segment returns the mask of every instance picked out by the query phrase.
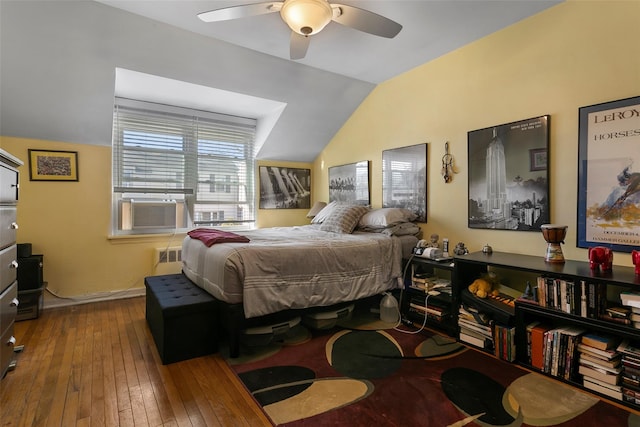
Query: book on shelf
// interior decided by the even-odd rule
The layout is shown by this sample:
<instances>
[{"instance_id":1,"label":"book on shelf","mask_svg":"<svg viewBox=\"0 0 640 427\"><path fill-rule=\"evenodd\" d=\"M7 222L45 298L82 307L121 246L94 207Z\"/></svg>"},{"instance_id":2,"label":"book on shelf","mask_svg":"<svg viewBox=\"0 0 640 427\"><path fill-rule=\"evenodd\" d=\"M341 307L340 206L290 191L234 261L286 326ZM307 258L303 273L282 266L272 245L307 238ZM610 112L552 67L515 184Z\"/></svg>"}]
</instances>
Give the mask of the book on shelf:
<instances>
[{"instance_id":1,"label":"book on shelf","mask_svg":"<svg viewBox=\"0 0 640 427\"><path fill-rule=\"evenodd\" d=\"M613 317L628 318L630 318L632 311L628 307L618 306L607 307L606 310L607 314ZM639 315L639 319L640 321L640 317Z\"/></svg>"},{"instance_id":2,"label":"book on shelf","mask_svg":"<svg viewBox=\"0 0 640 427\"><path fill-rule=\"evenodd\" d=\"M602 350L608 350L618 346L617 345L620 343L620 338L610 335L599 334L591 333L587 333L582 336L581 341L583 344Z\"/></svg>"},{"instance_id":3,"label":"book on shelf","mask_svg":"<svg viewBox=\"0 0 640 427\"><path fill-rule=\"evenodd\" d=\"M583 352L591 354L597 357L604 358L602 359L608 360L612 359L618 356L620 354L615 350L601 350L584 344L580 342L576 345L579 352Z\"/></svg>"},{"instance_id":4,"label":"book on shelf","mask_svg":"<svg viewBox=\"0 0 640 427\"><path fill-rule=\"evenodd\" d=\"M636 292L630 292L626 291L620 293L621 304L624 306L639 308L640 308L640 293Z\"/></svg>"},{"instance_id":5,"label":"book on shelf","mask_svg":"<svg viewBox=\"0 0 640 427\"><path fill-rule=\"evenodd\" d=\"M538 324L532 328L531 333L531 365L539 370L543 370L544 366L544 355L545 337L545 333L553 327L546 325L542 324Z\"/></svg>"},{"instance_id":6,"label":"book on shelf","mask_svg":"<svg viewBox=\"0 0 640 427\"><path fill-rule=\"evenodd\" d=\"M606 313L602 313L598 315L598 319L610 322L615 323L631 326L633 325L633 323L631 319L622 317L612 316Z\"/></svg>"},{"instance_id":7,"label":"book on shelf","mask_svg":"<svg viewBox=\"0 0 640 427\"><path fill-rule=\"evenodd\" d=\"M500 325L495 325L494 330L494 355L499 358L511 362L515 360L516 353L515 340L515 327L504 326Z\"/></svg>"},{"instance_id":8,"label":"book on shelf","mask_svg":"<svg viewBox=\"0 0 640 427\"><path fill-rule=\"evenodd\" d=\"M461 328L465 328L481 334L492 339L493 335L493 328L491 327L481 325L477 323L474 323L468 320L464 319L458 319L458 324Z\"/></svg>"},{"instance_id":9,"label":"book on shelf","mask_svg":"<svg viewBox=\"0 0 640 427\"><path fill-rule=\"evenodd\" d=\"M584 377L583 382L583 386L588 389L602 394L617 400L623 400L623 394L622 387L618 386L612 386L608 383L597 381L594 378Z\"/></svg>"},{"instance_id":10,"label":"book on shelf","mask_svg":"<svg viewBox=\"0 0 640 427\"><path fill-rule=\"evenodd\" d=\"M493 349L493 341L489 338L473 331L463 328L461 328L459 335L459 339L464 342L468 343L483 349Z\"/></svg>"},{"instance_id":11,"label":"book on shelf","mask_svg":"<svg viewBox=\"0 0 640 427\"><path fill-rule=\"evenodd\" d=\"M628 387L623 384L622 389L623 396L623 400L633 403L637 405L640 404L640 391L632 389Z\"/></svg>"},{"instance_id":12,"label":"book on shelf","mask_svg":"<svg viewBox=\"0 0 640 427\"><path fill-rule=\"evenodd\" d=\"M622 364L620 356L608 360L597 357L587 353L579 353L579 361L583 361L587 364L593 364L599 367L608 368L621 368Z\"/></svg>"},{"instance_id":13,"label":"book on shelf","mask_svg":"<svg viewBox=\"0 0 640 427\"><path fill-rule=\"evenodd\" d=\"M582 354L579 358L580 365L589 367L600 371L604 371L609 372L615 374L622 374L622 366L608 366L603 363L598 363L598 361L594 361L591 359L587 359Z\"/></svg>"},{"instance_id":14,"label":"book on shelf","mask_svg":"<svg viewBox=\"0 0 640 427\"><path fill-rule=\"evenodd\" d=\"M608 384L615 385L619 385L621 375L613 373L608 371L590 367L583 365L579 365L578 373L586 377L590 377Z\"/></svg>"},{"instance_id":15,"label":"book on shelf","mask_svg":"<svg viewBox=\"0 0 640 427\"><path fill-rule=\"evenodd\" d=\"M616 350L624 355L637 356L640 360L640 347L637 346L637 344L627 339L620 342L616 349Z\"/></svg>"}]
</instances>

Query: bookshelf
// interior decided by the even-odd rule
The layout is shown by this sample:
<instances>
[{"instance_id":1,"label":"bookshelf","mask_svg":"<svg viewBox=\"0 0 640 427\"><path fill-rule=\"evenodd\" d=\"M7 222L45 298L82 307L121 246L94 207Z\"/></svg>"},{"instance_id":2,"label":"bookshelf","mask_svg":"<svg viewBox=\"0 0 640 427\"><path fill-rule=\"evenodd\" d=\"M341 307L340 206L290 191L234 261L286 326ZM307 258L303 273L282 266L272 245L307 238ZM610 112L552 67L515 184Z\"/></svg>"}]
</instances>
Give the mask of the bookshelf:
<instances>
[{"instance_id":1,"label":"bookshelf","mask_svg":"<svg viewBox=\"0 0 640 427\"><path fill-rule=\"evenodd\" d=\"M405 295L401 303L401 309L404 319L420 325L424 322L424 316L427 311L427 326L435 328L453 337L456 333L456 321L454 315L455 310L454 299L452 295L452 283L454 279L454 273L455 265L453 260L441 262L415 256L409 260L409 277L405 277ZM435 290L438 294L429 294L429 290Z\"/></svg>"},{"instance_id":2,"label":"bookshelf","mask_svg":"<svg viewBox=\"0 0 640 427\"><path fill-rule=\"evenodd\" d=\"M539 301L516 299L514 310L515 340L516 348L515 362L530 369L637 410L640 410L640 396L633 400L625 398L623 381L624 365L616 361L623 355L611 355L612 372L622 371L617 379L613 378L609 385L601 385L591 382L591 378L580 374L581 358L588 359L578 347L584 334L594 334L612 338L616 343L614 353L619 342L640 342L640 330L614 319L606 319L602 314L608 313L607 308L613 305L621 306L620 294L639 290L640 280L632 267L614 266L612 271L591 270L588 262L568 260L562 264L546 263L543 257L495 252L491 254L474 253L456 259L456 275L458 282L453 287L461 294L472 280L491 268L505 269L523 277L521 286L528 280L535 288L543 286L548 294L535 293L545 299ZM627 355L630 364L634 355ZM533 284L531 277L540 278ZM552 293L556 299L549 298L548 292ZM583 289L588 293L581 299ZM587 308L580 304L586 300ZM545 339L546 344L538 339Z\"/></svg>"}]
</instances>

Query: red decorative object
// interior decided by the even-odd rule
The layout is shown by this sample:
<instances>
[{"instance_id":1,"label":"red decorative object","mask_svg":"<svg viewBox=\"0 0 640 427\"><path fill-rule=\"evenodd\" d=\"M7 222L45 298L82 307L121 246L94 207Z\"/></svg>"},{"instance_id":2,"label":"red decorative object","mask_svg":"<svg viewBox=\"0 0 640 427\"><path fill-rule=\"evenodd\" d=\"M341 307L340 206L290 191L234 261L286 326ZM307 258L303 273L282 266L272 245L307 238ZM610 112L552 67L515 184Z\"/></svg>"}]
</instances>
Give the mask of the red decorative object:
<instances>
[{"instance_id":1,"label":"red decorative object","mask_svg":"<svg viewBox=\"0 0 640 427\"><path fill-rule=\"evenodd\" d=\"M640 251L636 250L632 250L631 257L632 255L632 261L635 266L635 273L636 275L640 275Z\"/></svg>"},{"instance_id":2,"label":"red decorative object","mask_svg":"<svg viewBox=\"0 0 640 427\"><path fill-rule=\"evenodd\" d=\"M602 246L589 247L589 254L590 268L593 270L600 268L604 271L612 270L613 255L613 251L609 248Z\"/></svg>"}]
</instances>

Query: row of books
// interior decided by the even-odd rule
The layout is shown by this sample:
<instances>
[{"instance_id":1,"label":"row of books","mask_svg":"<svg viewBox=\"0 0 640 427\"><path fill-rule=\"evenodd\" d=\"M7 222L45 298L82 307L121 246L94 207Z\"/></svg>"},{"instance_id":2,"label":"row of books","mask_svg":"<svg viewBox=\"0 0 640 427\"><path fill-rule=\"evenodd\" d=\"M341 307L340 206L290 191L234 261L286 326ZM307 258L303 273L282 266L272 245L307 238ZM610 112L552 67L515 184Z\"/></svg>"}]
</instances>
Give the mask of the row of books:
<instances>
[{"instance_id":1,"label":"row of books","mask_svg":"<svg viewBox=\"0 0 640 427\"><path fill-rule=\"evenodd\" d=\"M621 354L616 347L620 341L618 338L602 335L589 334L583 337L584 343L580 345L579 368L578 373L582 375L582 383L585 388L595 391L617 400L622 400L621 382L622 370Z\"/></svg>"},{"instance_id":2,"label":"row of books","mask_svg":"<svg viewBox=\"0 0 640 427\"><path fill-rule=\"evenodd\" d=\"M621 386L622 400L640 406L640 344L625 340L619 345L617 349L621 355L622 372L621 381Z\"/></svg>"},{"instance_id":3,"label":"row of books","mask_svg":"<svg viewBox=\"0 0 640 427\"><path fill-rule=\"evenodd\" d=\"M458 318L459 334L459 340L489 351L495 351L493 330L494 322L485 315L481 313L476 309L463 304L459 308Z\"/></svg>"},{"instance_id":4,"label":"row of books","mask_svg":"<svg viewBox=\"0 0 640 427\"><path fill-rule=\"evenodd\" d=\"M607 306L606 295L606 286L596 283L582 280L578 283L568 280L558 278L539 276L536 280L536 284L532 291L534 299L540 306L551 308L575 315L588 318L598 318L604 313Z\"/></svg>"},{"instance_id":5,"label":"row of books","mask_svg":"<svg viewBox=\"0 0 640 427\"><path fill-rule=\"evenodd\" d=\"M449 319L450 309L448 305L434 298L428 297L430 298L414 295L410 297L408 309L409 313L414 315L415 317L422 318L426 315L429 322L441 323Z\"/></svg>"},{"instance_id":6,"label":"row of books","mask_svg":"<svg viewBox=\"0 0 640 427\"><path fill-rule=\"evenodd\" d=\"M435 289L441 292L451 294L451 281L448 279L441 278L429 273L417 273L412 276L411 287L422 291L427 292Z\"/></svg>"},{"instance_id":7,"label":"row of books","mask_svg":"<svg viewBox=\"0 0 640 427\"><path fill-rule=\"evenodd\" d=\"M460 340L488 351L492 351L496 357L511 362L515 361L516 357L515 327L502 325L491 320L485 315L480 313L476 308L463 305L459 308L458 323Z\"/></svg>"},{"instance_id":8,"label":"row of books","mask_svg":"<svg viewBox=\"0 0 640 427\"><path fill-rule=\"evenodd\" d=\"M526 328L527 340L527 349L528 363L533 367L547 374L567 380L571 380L575 374L577 364L576 362L578 347L581 343L581 337L586 332L583 328L569 326L565 327L552 327L536 321L531 323Z\"/></svg>"}]
</instances>

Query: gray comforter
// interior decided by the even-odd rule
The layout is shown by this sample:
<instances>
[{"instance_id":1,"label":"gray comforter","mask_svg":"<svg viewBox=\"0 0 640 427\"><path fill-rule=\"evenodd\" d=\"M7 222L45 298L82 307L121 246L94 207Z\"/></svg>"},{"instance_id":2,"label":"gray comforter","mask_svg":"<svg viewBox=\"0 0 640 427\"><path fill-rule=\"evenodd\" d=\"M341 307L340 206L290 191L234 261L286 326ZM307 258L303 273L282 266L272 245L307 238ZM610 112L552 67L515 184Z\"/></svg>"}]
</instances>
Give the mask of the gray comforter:
<instances>
[{"instance_id":1,"label":"gray comforter","mask_svg":"<svg viewBox=\"0 0 640 427\"><path fill-rule=\"evenodd\" d=\"M293 308L324 306L371 296L401 286L401 263L402 255L400 242L397 237L376 233L356 232L352 234L342 234L320 231L316 225L307 226L264 228L240 233L250 239L250 243L222 243L206 247L201 241L187 236L183 242L182 257L184 275L218 299L230 303L243 303L246 318L255 317Z\"/></svg>"}]
</instances>

